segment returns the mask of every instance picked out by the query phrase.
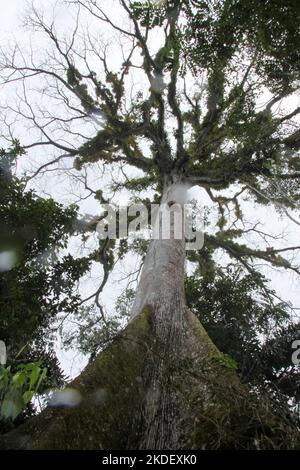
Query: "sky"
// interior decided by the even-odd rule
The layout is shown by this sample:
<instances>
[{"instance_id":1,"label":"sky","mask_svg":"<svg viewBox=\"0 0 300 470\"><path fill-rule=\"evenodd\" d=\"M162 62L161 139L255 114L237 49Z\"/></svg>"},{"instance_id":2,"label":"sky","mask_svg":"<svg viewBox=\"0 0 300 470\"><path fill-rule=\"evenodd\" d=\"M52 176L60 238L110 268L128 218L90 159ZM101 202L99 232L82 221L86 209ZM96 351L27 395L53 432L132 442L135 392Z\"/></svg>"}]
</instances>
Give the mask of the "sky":
<instances>
[{"instance_id":1,"label":"sky","mask_svg":"<svg viewBox=\"0 0 300 470\"><path fill-rule=\"evenodd\" d=\"M280 218L276 212L268 207L264 208L260 208L252 203L245 203L248 219L254 221L258 218L264 225L264 229L272 231L277 230L286 232L286 240L282 243L290 245L295 244L299 244L300 236L300 227L289 220L285 217ZM1 4L0 29L0 39L1 43L7 42L10 36L14 36L19 42L26 38L28 34L18 27L21 22L21 10L25 7L27 2L24 0L10 0L9 2L0 0ZM294 273L277 271L272 268L266 270L267 277L271 278L272 285L283 299L292 302L294 306L300 308L300 281ZM59 357L67 374L73 377L77 374L87 361L81 355L73 351L63 352L58 342L58 349ZM112 310L117 293L121 291L119 279L126 276L128 272L126 266L120 266L116 277L105 291L103 296L106 300L107 308ZM52 179L47 179L48 182L42 181L44 193L52 191L59 200L65 197L63 179L56 179L55 185ZM99 272L94 272L86 282L86 291L88 291L93 283L99 281ZM82 210L88 212L94 211L96 207L94 203L90 201L82 205ZM192 192L193 197L199 198L203 205L206 200L202 191L195 189ZM48 0L39 0L38 5L43 5L54 4ZM67 12L60 19L62 22L67 21ZM0 101L3 91L0 87ZM131 268L134 269L136 266L133 261ZM299 214L294 215L299 219ZM74 186L74 194L77 190Z\"/></svg>"},{"instance_id":2,"label":"sky","mask_svg":"<svg viewBox=\"0 0 300 470\"><path fill-rule=\"evenodd\" d=\"M1 29L2 33L10 32L15 23L16 25L18 12L20 8L20 4L21 6L26 3L21 0L11 0L8 2L4 1L6 0L1 0L2 5L1 8Z\"/></svg>"},{"instance_id":3,"label":"sky","mask_svg":"<svg viewBox=\"0 0 300 470\"><path fill-rule=\"evenodd\" d=\"M3 4L1 8L0 25L0 46L12 44L16 41L25 46L28 41L29 35L22 25L24 13L30 1L26 0L12 0L8 2L0 0ZM51 196L60 202L67 204L76 201L82 196L74 182L70 188L66 189L69 184L69 178L65 176L63 171L62 175L51 177L51 174L44 178L33 180L31 186L45 196ZM113 313L116 300L128 282L127 278L129 273L137 270L136 260L134 259L128 263L120 263L115 274L108 283L103 292L103 299L105 299L105 311ZM73 378L77 376L89 359L76 350L65 350L58 336L56 347L58 357L67 376ZM81 292L83 297L87 297L92 293L102 280L102 269L97 265L81 284ZM82 214L91 214L99 212L98 203L91 197L86 203L84 201L80 203ZM41 154L39 150L30 154L30 161L25 162L26 169L33 170L41 165ZM34 132L30 129L18 134L21 141L27 143L35 139ZM16 98L9 90L0 88L0 101L4 100L13 102ZM69 21L68 9L60 9L58 19L63 28ZM85 255L74 239L68 248L75 256ZM40 8L50 9L56 1L39 0L34 2ZM22 162L17 162L17 169L23 172ZM65 322L67 331L72 323ZM96 174L93 183L97 184L98 175ZM126 202L123 195L122 204ZM41 53L44 51L41 46ZM125 277L126 281L122 282Z\"/></svg>"}]
</instances>

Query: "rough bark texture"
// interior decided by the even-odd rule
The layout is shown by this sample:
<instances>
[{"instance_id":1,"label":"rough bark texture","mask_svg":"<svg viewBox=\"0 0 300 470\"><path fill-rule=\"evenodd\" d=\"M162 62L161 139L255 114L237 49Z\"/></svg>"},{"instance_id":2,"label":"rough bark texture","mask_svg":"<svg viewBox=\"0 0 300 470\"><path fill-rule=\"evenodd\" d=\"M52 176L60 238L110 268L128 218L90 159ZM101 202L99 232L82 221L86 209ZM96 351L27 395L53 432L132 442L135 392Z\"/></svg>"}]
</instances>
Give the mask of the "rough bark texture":
<instances>
[{"instance_id":1,"label":"rough bark texture","mask_svg":"<svg viewBox=\"0 0 300 470\"><path fill-rule=\"evenodd\" d=\"M172 374L166 372L172 362L183 357L185 346L184 341L187 328L184 322L184 313L186 308L184 290L184 280L185 250L184 239L174 239L174 225L171 224L170 239L156 239L151 242L146 256L132 312L132 319L141 312L145 305L151 306L152 314L152 332L155 343L155 355L147 358L144 374L146 383L146 391L142 406L143 410L142 417L144 431L139 444L139 448L154 449L173 449L184 446L182 431L182 417L179 411L177 395L172 383ZM168 204L177 203L180 208L186 197L186 188L178 184L165 190L162 200L162 213L168 210Z\"/></svg>"},{"instance_id":2,"label":"rough bark texture","mask_svg":"<svg viewBox=\"0 0 300 470\"><path fill-rule=\"evenodd\" d=\"M232 366L223 354L218 351L195 316L186 308L184 292L184 268L185 252L182 240L152 240L147 254L130 320L127 328L68 386L79 391L82 398L80 405L74 408L47 409L24 425L0 439L0 448L51 449L191 449L226 448L279 448L291 426L285 421L276 418L268 404L256 401L245 387L241 385ZM167 190L163 201L174 200L174 191Z\"/></svg>"}]
</instances>

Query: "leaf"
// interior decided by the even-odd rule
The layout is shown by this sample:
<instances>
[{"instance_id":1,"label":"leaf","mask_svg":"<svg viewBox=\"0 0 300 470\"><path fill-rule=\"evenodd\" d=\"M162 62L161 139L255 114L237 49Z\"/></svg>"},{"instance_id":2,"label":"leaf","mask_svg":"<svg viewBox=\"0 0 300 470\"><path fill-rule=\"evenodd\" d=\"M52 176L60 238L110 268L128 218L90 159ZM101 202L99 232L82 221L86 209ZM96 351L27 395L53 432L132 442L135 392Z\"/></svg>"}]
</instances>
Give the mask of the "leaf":
<instances>
[{"instance_id":1,"label":"leaf","mask_svg":"<svg viewBox=\"0 0 300 470\"><path fill-rule=\"evenodd\" d=\"M24 393L23 396L24 405L26 405L30 402L34 395L34 392L32 391L28 391Z\"/></svg>"},{"instance_id":2,"label":"leaf","mask_svg":"<svg viewBox=\"0 0 300 470\"><path fill-rule=\"evenodd\" d=\"M47 369L45 368L43 368L40 375L39 379L35 388L36 393L37 392L42 382L45 378L47 374Z\"/></svg>"},{"instance_id":3,"label":"leaf","mask_svg":"<svg viewBox=\"0 0 300 470\"><path fill-rule=\"evenodd\" d=\"M23 406L23 402L20 397L11 397L7 396L9 397L5 397L2 403L0 413L4 418L13 420L19 415L22 410Z\"/></svg>"},{"instance_id":4,"label":"leaf","mask_svg":"<svg viewBox=\"0 0 300 470\"><path fill-rule=\"evenodd\" d=\"M38 365L34 364L32 364L32 372L31 372L29 388L31 390L33 389L39 377L41 370L41 369Z\"/></svg>"},{"instance_id":5,"label":"leaf","mask_svg":"<svg viewBox=\"0 0 300 470\"><path fill-rule=\"evenodd\" d=\"M18 388L22 388L26 382L26 375L22 372L18 372L13 376L12 381L12 383Z\"/></svg>"}]
</instances>

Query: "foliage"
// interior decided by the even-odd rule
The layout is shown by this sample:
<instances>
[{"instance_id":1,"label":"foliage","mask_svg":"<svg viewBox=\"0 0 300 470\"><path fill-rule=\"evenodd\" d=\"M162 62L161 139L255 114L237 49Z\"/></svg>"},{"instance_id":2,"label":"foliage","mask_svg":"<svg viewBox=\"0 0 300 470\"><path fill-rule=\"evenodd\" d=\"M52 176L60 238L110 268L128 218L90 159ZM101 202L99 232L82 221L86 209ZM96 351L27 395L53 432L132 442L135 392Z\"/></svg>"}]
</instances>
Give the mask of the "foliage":
<instances>
[{"instance_id":1,"label":"foliage","mask_svg":"<svg viewBox=\"0 0 300 470\"><path fill-rule=\"evenodd\" d=\"M186 279L186 289L187 301L190 307L200 320L210 337L220 350L231 358L237 364L237 369L244 381L268 390L276 399L285 403L292 398L294 407L299 401L299 387L300 373L299 366L291 364L292 342L299 337L299 324L293 324L293 312L287 304L273 301L265 279L261 279L266 290L258 291L257 286L257 279L250 275L242 275L232 270L226 273L219 271L213 274L200 276L191 276Z\"/></svg>"},{"instance_id":2,"label":"foliage","mask_svg":"<svg viewBox=\"0 0 300 470\"><path fill-rule=\"evenodd\" d=\"M40 387L47 374L47 368L41 368L41 362L33 363L21 364L16 368L16 372L13 373L10 366L0 368L0 402L1 406L0 413L0 421L1 418L14 420L28 404L39 390Z\"/></svg>"},{"instance_id":3,"label":"foliage","mask_svg":"<svg viewBox=\"0 0 300 470\"><path fill-rule=\"evenodd\" d=\"M2 371L3 377L2 384L5 380L5 397L2 396L3 414L15 418L21 410L21 403L25 408L29 401L30 394L42 389L40 380L37 388L34 377L43 376L43 386L57 386L63 384L64 378L54 351L54 338L53 322L59 312L74 311L80 299L78 294L74 289L78 280L89 267L89 261L85 259L74 259L71 255L59 256L59 250L67 247L68 239L73 232L77 213L76 206L66 208L51 199L42 199L32 190L27 190L25 183L12 174L16 157L24 154L17 141L10 151L1 151L0 162L0 251L2 258L0 277L0 339L6 343L8 355L8 367ZM16 408L9 410L7 398L13 395L16 397ZM44 378L46 368L48 370L47 379Z\"/></svg>"},{"instance_id":4,"label":"foliage","mask_svg":"<svg viewBox=\"0 0 300 470\"><path fill-rule=\"evenodd\" d=\"M135 290L128 288L120 295L116 302L114 315L105 319L97 311L93 305L82 307L75 315L77 327L73 330L63 333L64 343L64 347L68 348L72 346L85 354L91 354L91 361L98 352L102 350L110 344L113 339L129 319L131 306L134 299Z\"/></svg>"},{"instance_id":5,"label":"foliage","mask_svg":"<svg viewBox=\"0 0 300 470\"><path fill-rule=\"evenodd\" d=\"M6 154L2 152L1 160L0 191L2 195L0 206L0 224L1 228L0 247L2 253L9 253L13 258L11 266L3 267L0 277L1 298L0 303L1 312L0 337L6 342L9 353L13 356L29 342L33 343L39 329L47 328L51 319L62 310L73 311L79 299L78 294L73 292L74 284L89 267L89 259L74 259L70 254L63 257L58 256L59 250L66 247L68 238L74 231L73 227L76 216L76 207L65 208L51 199L44 199L36 195L33 190L26 190L23 182L12 175L8 161L12 158L12 154Z\"/></svg>"}]
</instances>

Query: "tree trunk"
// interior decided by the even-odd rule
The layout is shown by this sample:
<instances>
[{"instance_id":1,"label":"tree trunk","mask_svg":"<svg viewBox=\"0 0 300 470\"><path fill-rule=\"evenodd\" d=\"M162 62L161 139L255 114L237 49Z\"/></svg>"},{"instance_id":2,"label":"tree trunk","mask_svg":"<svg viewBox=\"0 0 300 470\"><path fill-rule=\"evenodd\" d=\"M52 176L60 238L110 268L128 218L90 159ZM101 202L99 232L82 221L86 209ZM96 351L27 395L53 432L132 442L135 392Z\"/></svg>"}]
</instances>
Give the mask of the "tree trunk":
<instances>
[{"instance_id":1,"label":"tree trunk","mask_svg":"<svg viewBox=\"0 0 300 470\"><path fill-rule=\"evenodd\" d=\"M277 448L284 439L288 425L279 431L276 420L268 405L256 401L238 379L230 361L216 348L195 316L187 309L184 292L184 277L185 251L184 240L173 239L171 230L171 240L151 240L146 256L129 324L113 341L68 387L77 391L81 398L81 403L73 408L48 408L39 415L0 439L0 448L48 449L179 449L237 448ZM167 188L162 199L162 203L174 202L183 203L186 189L175 185Z\"/></svg>"},{"instance_id":2,"label":"tree trunk","mask_svg":"<svg viewBox=\"0 0 300 470\"><path fill-rule=\"evenodd\" d=\"M175 449L183 446L182 435L181 414L178 406L176 393L172 385L172 375L166 372L172 361L182 359L184 340L184 334L186 330L184 315L186 308L184 289L185 243L184 238L174 239L174 225L171 223L170 239L156 239L151 241L145 260L132 311L132 319L136 318L145 307L150 308L152 313L152 331L155 354L148 354L144 372L145 394L142 403L142 424L143 432L140 438L139 447L149 449ZM165 190L162 199L162 213L168 210L169 205L176 203L182 210L182 204L185 200L187 188L181 185L173 185Z\"/></svg>"}]
</instances>

